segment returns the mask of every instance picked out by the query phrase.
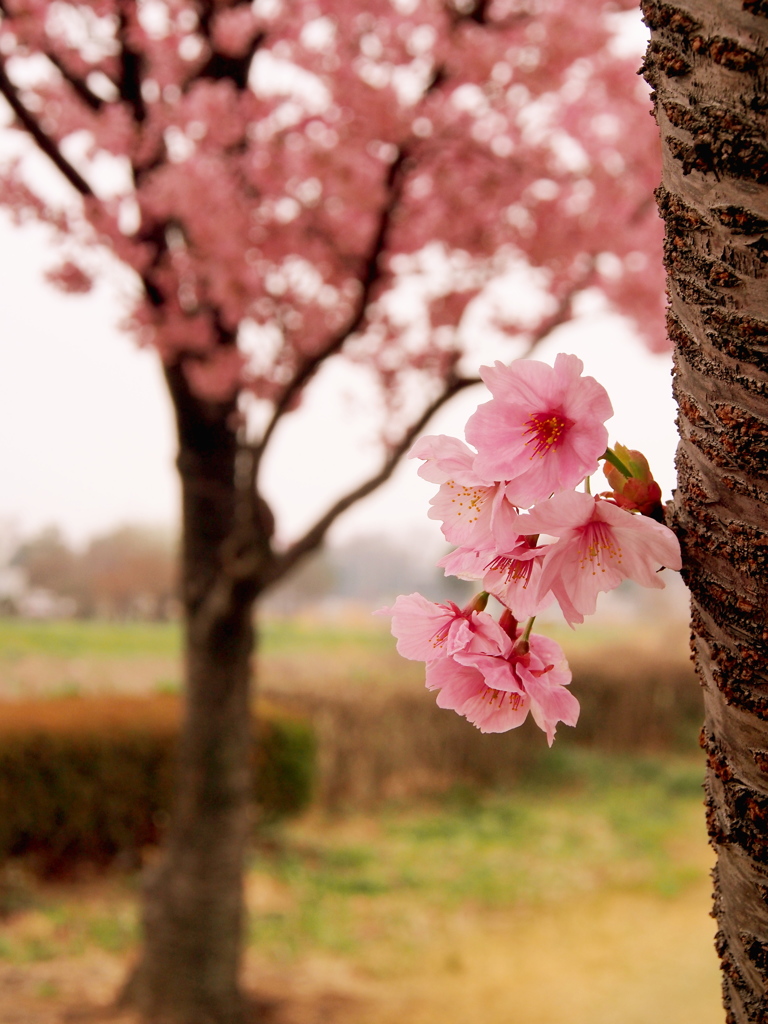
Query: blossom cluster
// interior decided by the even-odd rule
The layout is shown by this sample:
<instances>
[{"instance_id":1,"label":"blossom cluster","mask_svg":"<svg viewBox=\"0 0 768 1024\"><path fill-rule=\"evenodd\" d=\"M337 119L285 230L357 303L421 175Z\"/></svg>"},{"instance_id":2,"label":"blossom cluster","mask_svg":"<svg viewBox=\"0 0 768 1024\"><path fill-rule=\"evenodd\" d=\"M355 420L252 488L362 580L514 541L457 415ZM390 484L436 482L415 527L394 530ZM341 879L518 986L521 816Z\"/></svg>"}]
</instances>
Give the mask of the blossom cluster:
<instances>
[{"instance_id":1,"label":"blossom cluster","mask_svg":"<svg viewBox=\"0 0 768 1024\"><path fill-rule=\"evenodd\" d=\"M437 705L457 711L484 732L503 732L522 724L529 712L552 744L558 722L575 726L580 704L567 688L572 676L561 648L552 640L532 632L535 616L556 602L571 628L595 611L597 596L629 579L649 588L664 588L660 568L680 569L680 548L674 533L664 525L660 491L642 454L619 445L609 449L605 421L614 414L607 392L594 378L583 375L583 363L574 355L558 354L553 367L533 359L481 368L481 376L493 396L473 413L465 428L466 442L444 435L422 437L409 454L424 461L419 475L439 486L428 516L441 522L442 533L455 549L438 563L448 575L482 582L482 590L463 610L452 604L435 604L418 594L398 597L390 611L399 654L426 663L426 687L439 690ZM610 490L592 495L589 481L603 459ZM503 606L498 622L485 610L490 594Z\"/></svg>"}]
</instances>

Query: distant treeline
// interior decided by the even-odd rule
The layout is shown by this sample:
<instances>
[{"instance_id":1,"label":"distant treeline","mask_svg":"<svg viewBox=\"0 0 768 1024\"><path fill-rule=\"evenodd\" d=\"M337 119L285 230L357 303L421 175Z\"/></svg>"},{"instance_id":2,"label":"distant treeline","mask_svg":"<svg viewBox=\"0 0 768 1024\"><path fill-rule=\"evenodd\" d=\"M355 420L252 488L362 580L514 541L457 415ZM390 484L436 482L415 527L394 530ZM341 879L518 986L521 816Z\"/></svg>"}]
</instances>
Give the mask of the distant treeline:
<instances>
[{"instance_id":1,"label":"distant treeline","mask_svg":"<svg viewBox=\"0 0 768 1024\"><path fill-rule=\"evenodd\" d=\"M71 545L57 527L50 527L12 547L10 558L0 570L0 614L25 616L163 620L176 617L178 607L177 586L177 540L167 531L129 524L94 538L81 550ZM385 535L370 535L327 547L302 561L293 574L265 598L266 608L286 615L323 602L387 602L399 594L421 589L436 600L463 599L468 585L444 575L434 564L441 551L417 538L403 543Z\"/></svg>"},{"instance_id":2,"label":"distant treeline","mask_svg":"<svg viewBox=\"0 0 768 1024\"><path fill-rule=\"evenodd\" d=\"M85 547L79 550L70 545L57 527L50 527L18 544L3 572L4 585L0 589L0 606L6 614L28 615L32 617L65 617L164 620L175 616L177 595L176 543L168 531L140 526L127 525L93 538Z\"/></svg>"}]
</instances>

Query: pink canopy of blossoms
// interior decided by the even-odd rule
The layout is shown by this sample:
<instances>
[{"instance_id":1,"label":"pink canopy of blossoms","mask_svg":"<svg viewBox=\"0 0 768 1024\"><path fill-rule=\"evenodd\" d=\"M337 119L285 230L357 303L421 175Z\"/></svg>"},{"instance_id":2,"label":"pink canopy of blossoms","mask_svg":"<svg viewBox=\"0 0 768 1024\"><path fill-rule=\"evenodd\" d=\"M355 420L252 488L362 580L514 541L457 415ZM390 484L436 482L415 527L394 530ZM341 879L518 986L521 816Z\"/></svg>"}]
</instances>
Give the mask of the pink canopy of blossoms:
<instances>
[{"instance_id":1,"label":"pink canopy of blossoms","mask_svg":"<svg viewBox=\"0 0 768 1024\"><path fill-rule=\"evenodd\" d=\"M658 490L643 455L620 445L608 450L605 422L614 413L606 391L594 378L583 376L583 364L576 356L559 354L553 368L534 360L483 368L480 373L494 396L470 417L466 432L476 451L458 439L440 435L421 438L409 454L424 461L419 474L440 486L429 514L441 521L444 536L458 547L438 563L449 574L482 581L483 591L462 611L454 605L436 605L417 594L398 598L392 609L392 630L403 656L426 661L426 688L439 690L437 705L455 710L485 732L501 732L520 726L529 712L552 744L558 722L575 726L580 706L566 686L572 680L562 650L552 641L531 631L534 617L555 601L571 627L595 611L598 595L629 579L651 589L664 587L660 569L681 569L680 545L672 531L655 519L659 512ZM573 489L595 472L601 459L610 459L609 481L614 490L597 495ZM498 623L484 609L490 594L504 607Z\"/></svg>"},{"instance_id":2,"label":"pink canopy of blossoms","mask_svg":"<svg viewBox=\"0 0 768 1024\"><path fill-rule=\"evenodd\" d=\"M133 272L135 300L126 321L142 343L156 347L166 365L180 364L195 394L219 402L241 389L282 409L297 400L310 377L306 365L333 353L350 359L370 373L388 410L405 414L414 376L429 390L452 374L467 345L460 332L465 310L513 268L526 267L542 289L535 317L494 301L487 322L524 346L564 321L580 291L599 289L612 309L632 319L651 347L664 349L662 224L648 198L661 173L647 88L635 73L641 55L623 55L615 44L619 12L637 11L633 0L495 0L491 2L350 0L164 0L130 3L119 0L3 0L0 22L0 89L20 126L68 181L65 202L24 156L0 164L0 201L17 221L42 220L62 242L63 262L49 277L65 289L81 292L110 267L105 250ZM419 284L419 329L405 324L393 296L405 280Z\"/></svg>"}]
</instances>

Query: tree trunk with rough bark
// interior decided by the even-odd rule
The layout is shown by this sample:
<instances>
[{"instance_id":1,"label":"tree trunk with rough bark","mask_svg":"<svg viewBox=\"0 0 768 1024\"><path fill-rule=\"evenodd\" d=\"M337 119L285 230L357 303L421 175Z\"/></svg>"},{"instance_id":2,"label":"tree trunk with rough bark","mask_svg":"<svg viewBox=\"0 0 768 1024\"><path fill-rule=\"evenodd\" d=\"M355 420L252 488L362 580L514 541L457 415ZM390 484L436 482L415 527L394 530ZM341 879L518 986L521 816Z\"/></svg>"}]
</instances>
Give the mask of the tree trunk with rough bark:
<instances>
[{"instance_id":1,"label":"tree trunk with rough bark","mask_svg":"<svg viewBox=\"0 0 768 1024\"><path fill-rule=\"evenodd\" d=\"M716 943L723 973L723 993L727 1024L768 1022L768 238L768 5L765 0L693 0L669 3L645 1L641 7L652 32L644 72L655 93L655 113L662 134L663 176L657 199L666 224L665 254L670 302L668 325L675 347L674 388L679 408L678 488L674 500L674 524L683 548L684 576L692 597L692 649L706 704L702 743L707 755L706 800L709 837L718 857L714 875L714 913L719 924Z\"/></svg>"},{"instance_id":2,"label":"tree trunk with rough bark","mask_svg":"<svg viewBox=\"0 0 768 1024\"><path fill-rule=\"evenodd\" d=\"M210 406L191 396L178 369L167 374L177 416L183 504L182 588L185 619L185 713L182 726L175 800L162 858L147 881L144 906L144 947L141 960L126 986L125 1000L138 1007L147 1019L189 1024L242 1024L244 1007L238 979L244 919L242 884L244 858L249 826L250 661L254 643L252 612L259 574L236 583L227 564L237 530L239 489L237 476L238 444L232 425L234 405Z\"/></svg>"}]
</instances>

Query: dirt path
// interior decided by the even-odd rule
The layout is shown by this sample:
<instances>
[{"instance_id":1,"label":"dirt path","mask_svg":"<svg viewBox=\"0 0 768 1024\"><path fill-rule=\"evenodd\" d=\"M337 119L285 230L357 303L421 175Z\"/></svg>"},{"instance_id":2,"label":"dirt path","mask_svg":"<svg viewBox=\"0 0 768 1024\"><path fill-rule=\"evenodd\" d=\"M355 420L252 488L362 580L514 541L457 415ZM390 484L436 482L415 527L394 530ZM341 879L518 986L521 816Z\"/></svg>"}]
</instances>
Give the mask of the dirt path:
<instances>
[{"instance_id":1,"label":"dirt path","mask_svg":"<svg viewBox=\"0 0 768 1024\"><path fill-rule=\"evenodd\" d=\"M648 1024L659 1019L680 1024L722 1024L718 966L712 946L714 926L708 915L710 885L703 880L671 898L628 893L601 894L538 913L531 908L500 911L488 916L465 910L447 920L442 934L433 936L416 959L403 951L400 969L376 978L362 972L352 960L314 955L284 968L261 961L256 953L248 957L245 983L260 996L262 1024ZM125 971L126 960L93 950L82 956L21 965L0 964L0 1024L134 1024L129 1014L116 1015L107 1009Z\"/></svg>"},{"instance_id":2,"label":"dirt path","mask_svg":"<svg viewBox=\"0 0 768 1024\"><path fill-rule=\"evenodd\" d=\"M709 887L699 886L671 900L621 894L572 905L559 912L536 916L530 911L513 919L500 917L486 927L459 930L422 965L423 973L406 981L400 992L400 1013L371 1013L364 1024L393 1024L397 1020L415 1024L645 1024L665 1020L678 1024L722 1024L719 973L713 946L714 924L708 916Z\"/></svg>"}]
</instances>

